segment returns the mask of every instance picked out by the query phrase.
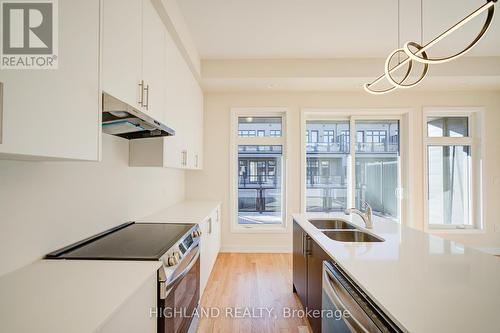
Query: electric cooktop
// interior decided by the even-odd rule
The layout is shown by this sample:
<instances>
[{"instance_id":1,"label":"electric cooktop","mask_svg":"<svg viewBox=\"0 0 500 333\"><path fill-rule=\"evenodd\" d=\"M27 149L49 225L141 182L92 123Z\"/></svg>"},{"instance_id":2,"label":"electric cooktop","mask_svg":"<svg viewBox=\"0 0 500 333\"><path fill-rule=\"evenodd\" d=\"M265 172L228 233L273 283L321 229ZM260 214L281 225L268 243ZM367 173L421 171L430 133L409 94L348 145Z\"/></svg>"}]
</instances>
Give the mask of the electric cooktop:
<instances>
[{"instance_id":1,"label":"electric cooktop","mask_svg":"<svg viewBox=\"0 0 500 333\"><path fill-rule=\"evenodd\" d=\"M48 254L46 259L80 259L123 260L157 260L193 228L194 224L173 224L151 223L140 223L130 222L119 226Z\"/></svg>"}]
</instances>

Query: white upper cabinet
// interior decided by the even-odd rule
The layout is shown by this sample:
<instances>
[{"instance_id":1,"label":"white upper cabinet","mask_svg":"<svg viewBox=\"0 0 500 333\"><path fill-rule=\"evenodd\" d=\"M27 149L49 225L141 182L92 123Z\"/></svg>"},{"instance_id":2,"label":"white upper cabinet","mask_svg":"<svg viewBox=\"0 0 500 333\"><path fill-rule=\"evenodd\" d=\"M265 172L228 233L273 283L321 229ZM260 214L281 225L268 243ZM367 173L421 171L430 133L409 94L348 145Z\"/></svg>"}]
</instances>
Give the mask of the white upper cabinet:
<instances>
[{"instance_id":1,"label":"white upper cabinet","mask_svg":"<svg viewBox=\"0 0 500 333\"><path fill-rule=\"evenodd\" d=\"M193 132L191 133L192 139L192 143L193 165L192 169L203 169L203 152L204 148L203 146L204 142L203 137L204 134L203 129L204 124L203 123L204 119L203 115L204 101L203 93L197 81L194 81L194 85L193 89L194 93L193 102Z\"/></svg>"},{"instance_id":2,"label":"white upper cabinet","mask_svg":"<svg viewBox=\"0 0 500 333\"><path fill-rule=\"evenodd\" d=\"M177 134L172 138L165 138L165 166L174 168L197 169L202 168L203 112L203 93L198 83L171 37L167 34L166 43L167 56L166 59L166 72L167 84L166 95L167 115L168 123L172 123Z\"/></svg>"},{"instance_id":3,"label":"white upper cabinet","mask_svg":"<svg viewBox=\"0 0 500 333\"><path fill-rule=\"evenodd\" d=\"M156 47L161 44L164 48L163 65L151 67L151 71L157 70L150 75L162 74L164 105L163 112L163 122L175 130L175 136L162 138L143 140L134 140L130 142L130 166L154 166L187 169L201 169L203 161L203 93L196 79L170 34L166 32L163 38L163 43L155 43ZM152 84L151 97L155 91ZM161 55L161 49L154 54ZM144 53L144 60L148 56ZM148 82L154 82L151 78ZM145 42L148 37L144 36Z\"/></svg>"},{"instance_id":4,"label":"white upper cabinet","mask_svg":"<svg viewBox=\"0 0 500 333\"><path fill-rule=\"evenodd\" d=\"M142 74L144 82L144 105L147 113L161 122L165 122L165 91L166 87L165 66L165 56L166 58L165 47L166 29L157 12L150 0L143 0L143 9L142 50L143 54L142 59Z\"/></svg>"},{"instance_id":5,"label":"white upper cabinet","mask_svg":"<svg viewBox=\"0 0 500 333\"><path fill-rule=\"evenodd\" d=\"M203 95L200 87L181 52L169 33L164 21L166 17L160 1L142 0L58 0L58 68L51 70L0 70L0 159L31 159L50 160L55 159L100 160L101 140L102 91L142 111L175 130L175 136L134 143L133 139L130 144L131 165L170 167L188 169L201 169L203 157ZM140 147L140 154L134 154Z\"/></svg>"},{"instance_id":6,"label":"white upper cabinet","mask_svg":"<svg viewBox=\"0 0 500 333\"><path fill-rule=\"evenodd\" d=\"M159 122L164 122L165 108L165 43L166 29L157 12L150 0L104 0L103 23L104 36L102 57L103 71L102 79L103 83L103 91L124 102L148 114Z\"/></svg>"},{"instance_id":7,"label":"white upper cabinet","mask_svg":"<svg viewBox=\"0 0 500 333\"><path fill-rule=\"evenodd\" d=\"M184 133L188 143L187 156L188 154L187 167L189 169L202 169L203 155L203 110L203 95L196 80L193 77L189 82L189 90L191 93L191 98L187 102L186 115L189 119L190 126Z\"/></svg>"},{"instance_id":8,"label":"white upper cabinet","mask_svg":"<svg viewBox=\"0 0 500 333\"><path fill-rule=\"evenodd\" d=\"M0 82L3 87L3 98L0 98L0 115L1 120L0 159L31 159L38 160L61 159L89 160L95 161L100 159L100 148L101 118L99 80L100 10L100 0L65 0L58 2L58 68L49 70L41 69L34 70L0 69Z\"/></svg>"},{"instance_id":9,"label":"white upper cabinet","mask_svg":"<svg viewBox=\"0 0 500 333\"><path fill-rule=\"evenodd\" d=\"M103 0L103 16L102 79L102 90L111 95L136 108L142 108L140 101L141 97L144 93L140 88L141 80L143 80L142 71L142 20L143 0Z\"/></svg>"},{"instance_id":10,"label":"white upper cabinet","mask_svg":"<svg viewBox=\"0 0 500 333\"><path fill-rule=\"evenodd\" d=\"M176 132L175 136L170 138L165 138L164 155L165 153L164 167L181 168L185 168L189 159L187 152L189 144L186 132L191 128L189 114L186 109L186 105L189 100L189 92L187 88L190 72L175 43L168 33L165 39L166 47L166 55L165 60L166 68L165 72L166 82L166 88L165 92L166 98L166 121L173 126Z\"/></svg>"}]
</instances>

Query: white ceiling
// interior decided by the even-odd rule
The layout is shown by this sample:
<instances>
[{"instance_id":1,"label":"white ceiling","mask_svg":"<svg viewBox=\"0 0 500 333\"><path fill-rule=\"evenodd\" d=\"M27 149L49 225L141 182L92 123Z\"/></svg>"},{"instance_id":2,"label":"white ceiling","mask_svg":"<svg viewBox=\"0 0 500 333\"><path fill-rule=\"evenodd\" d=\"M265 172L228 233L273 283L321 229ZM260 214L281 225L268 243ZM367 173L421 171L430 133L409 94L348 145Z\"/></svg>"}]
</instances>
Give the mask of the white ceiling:
<instances>
[{"instance_id":1,"label":"white ceiling","mask_svg":"<svg viewBox=\"0 0 500 333\"><path fill-rule=\"evenodd\" d=\"M177 0L202 59L229 58L325 58L348 57L384 57L397 46L397 0L214 0ZM428 41L483 4L486 0L423 0L424 10L424 41ZM420 41L420 0L401 0L401 38L403 42L410 39ZM476 35L485 19L479 18L467 25L433 50L432 55L441 55L460 50ZM491 28L487 35L470 54L476 56L500 56L500 7Z\"/></svg>"}]
</instances>

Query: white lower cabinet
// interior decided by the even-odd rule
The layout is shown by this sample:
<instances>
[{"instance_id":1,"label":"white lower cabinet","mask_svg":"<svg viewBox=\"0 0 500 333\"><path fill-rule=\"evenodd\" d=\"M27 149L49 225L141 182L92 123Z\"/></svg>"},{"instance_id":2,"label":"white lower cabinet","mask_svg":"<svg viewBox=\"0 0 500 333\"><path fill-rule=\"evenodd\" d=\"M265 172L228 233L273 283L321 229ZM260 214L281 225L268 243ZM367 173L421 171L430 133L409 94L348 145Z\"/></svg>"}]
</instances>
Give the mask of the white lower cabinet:
<instances>
[{"instance_id":1,"label":"white lower cabinet","mask_svg":"<svg viewBox=\"0 0 500 333\"><path fill-rule=\"evenodd\" d=\"M221 242L221 232L220 209L219 205L216 210L200 224L201 232L202 230L201 241L201 245L200 279L200 295L202 295L204 291L210 276L210 274L217 258L217 256L220 250Z\"/></svg>"},{"instance_id":2,"label":"white lower cabinet","mask_svg":"<svg viewBox=\"0 0 500 333\"><path fill-rule=\"evenodd\" d=\"M156 309L157 305L157 275L156 271L123 305L116 310L116 312L95 332L102 333L157 333L157 319L155 315L151 316L152 311Z\"/></svg>"}]
</instances>

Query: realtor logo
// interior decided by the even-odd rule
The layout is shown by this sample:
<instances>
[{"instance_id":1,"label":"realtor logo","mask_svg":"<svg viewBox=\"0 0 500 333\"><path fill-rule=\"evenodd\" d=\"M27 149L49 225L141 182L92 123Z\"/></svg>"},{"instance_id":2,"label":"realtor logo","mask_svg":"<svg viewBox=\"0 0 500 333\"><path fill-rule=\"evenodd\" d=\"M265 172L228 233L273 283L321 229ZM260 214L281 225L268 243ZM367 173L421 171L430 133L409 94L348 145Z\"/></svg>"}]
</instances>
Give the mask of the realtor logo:
<instances>
[{"instance_id":1,"label":"realtor logo","mask_svg":"<svg viewBox=\"0 0 500 333\"><path fill-rule=\"evenodd\" d=\"M1 57L0 68L5 69L56 69L58 61L57 52L58 52L57 5L57 0L37 0L33 1L7 0L0 0L1 36L2 36L1 47Z\"/></svg>"}]
</instances>

